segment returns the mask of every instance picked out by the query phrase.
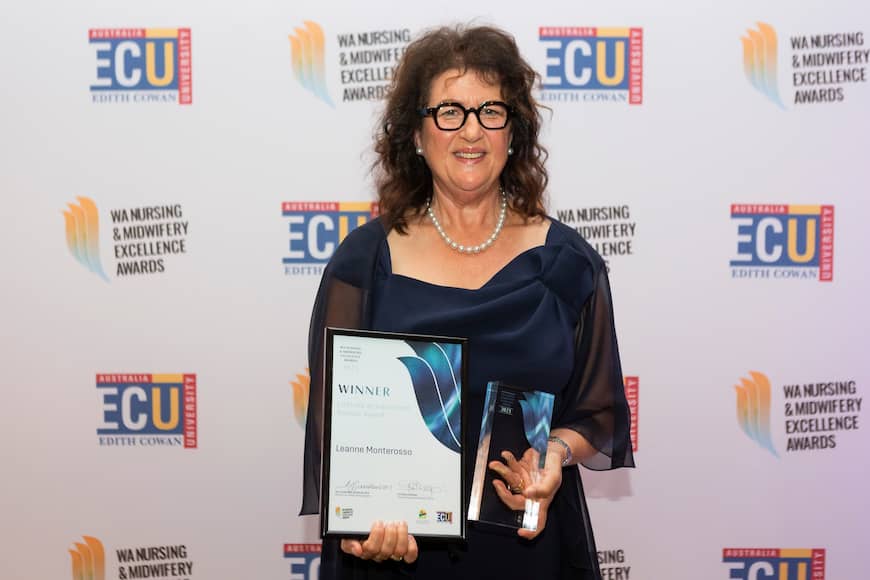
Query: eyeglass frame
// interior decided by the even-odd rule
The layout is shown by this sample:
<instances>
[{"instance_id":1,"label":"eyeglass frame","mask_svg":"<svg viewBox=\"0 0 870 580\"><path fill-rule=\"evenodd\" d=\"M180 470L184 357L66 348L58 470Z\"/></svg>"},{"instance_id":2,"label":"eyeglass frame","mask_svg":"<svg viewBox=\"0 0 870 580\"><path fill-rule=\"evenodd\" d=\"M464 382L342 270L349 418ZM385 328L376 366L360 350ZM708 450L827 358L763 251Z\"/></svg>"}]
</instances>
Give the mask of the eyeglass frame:
<instances>
[{"instance_id":1,"label":"eyeglass frame","mask_svg":"<svg viewBox=\"0 0 870 580\"><path fill-rule=\"evenodd\" d=\"M433 121L438 129L444 131L457 131L463 128L466 123L470 113L474 113L480 126L487 130L501 130L506 128L515 111L509 104L499 100L487 100L477 107L466 108L460 103L452 101L446 101L432 107L425 107L418 109L418 113L423 117L432 117ZM505 123L502 127L494 128L490 128L485 126L480 117L480 111L484 108L493 105L499 105L504 106L506 110ZM439 125L436 113L440 108L446 106L457 107L462 110L464 114L462 122L456 128L445 128Z\"/></svg>"}]
</instances>

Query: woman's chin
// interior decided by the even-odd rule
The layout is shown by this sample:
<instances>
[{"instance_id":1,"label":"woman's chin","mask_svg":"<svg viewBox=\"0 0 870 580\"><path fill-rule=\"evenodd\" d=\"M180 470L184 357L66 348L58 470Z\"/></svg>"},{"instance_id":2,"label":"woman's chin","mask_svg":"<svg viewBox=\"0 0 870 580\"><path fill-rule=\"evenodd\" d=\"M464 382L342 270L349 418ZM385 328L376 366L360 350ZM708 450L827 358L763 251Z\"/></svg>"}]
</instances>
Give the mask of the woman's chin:
<instances>
[{"instance_id":1,"label":"woman's chin","mask_svg":"<svg viewBox=\"0 0 870 580\"><path fill-rule=\"evenodd\" d=\"M487 194L492 194L497 192L498 184L498 180L485 179L477 177L471 179L455 179L448 189L458 195L468 195L475 196Z\"/></svg>"}]
</instances>

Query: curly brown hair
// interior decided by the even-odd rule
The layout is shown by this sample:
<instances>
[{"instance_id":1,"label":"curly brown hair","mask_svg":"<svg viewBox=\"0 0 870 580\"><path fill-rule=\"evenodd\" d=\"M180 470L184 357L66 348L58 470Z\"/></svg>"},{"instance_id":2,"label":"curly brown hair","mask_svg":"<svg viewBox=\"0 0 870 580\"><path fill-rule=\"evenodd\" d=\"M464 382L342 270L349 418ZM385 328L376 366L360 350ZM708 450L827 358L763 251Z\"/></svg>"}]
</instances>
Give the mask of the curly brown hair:
<instances>
[{"instance_id":1,"label":"curly brown hair","mask_svg":"<svg viewBox=\"0 0 870 580\"><path fill-rule=\"evenodd\" d=\"M427 105L431 81L444 72L452 69L477 72L485 82L500 85L502 97L512 108L511 126L513 152L501 174L501 182L512 210L527 218L544 215L543 198L548 179L544 164L548 151L537 141L542 121L538 104L532 95L532 90L539 76L521 56L514 38L504 31L488 26L468 27L458 26L437 28L426 32L407 46L390 85L375 142L376 159L373 165L381 212L388 226L405 234L408 215L421 214L433 192L432 175L424 160L416 152L414 135L422 126L423 118L417 110Z\"/></svg>"}]
</instances>

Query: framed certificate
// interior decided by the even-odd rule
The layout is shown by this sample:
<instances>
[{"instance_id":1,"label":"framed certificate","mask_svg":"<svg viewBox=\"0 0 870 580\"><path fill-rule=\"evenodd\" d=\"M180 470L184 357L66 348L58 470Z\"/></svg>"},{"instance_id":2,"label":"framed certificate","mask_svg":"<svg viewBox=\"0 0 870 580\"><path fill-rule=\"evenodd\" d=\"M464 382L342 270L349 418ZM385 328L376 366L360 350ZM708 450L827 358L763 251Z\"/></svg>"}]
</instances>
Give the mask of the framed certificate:
<instances>
[{"instance_id":1,"label":"framed certificate","mask_svg":"<svg viewBox=\"0 0 870 580\"><path fill-rule=\"evenodd\" d=\"M466 382L466 339L327 328L325 353L324 418L321 505L321 535L367 535L374 521L406 521L410 533L420 537L464 539L466 533L465 494L462 439L465 409L463 392Z\"/></svg>"}]
</instances>

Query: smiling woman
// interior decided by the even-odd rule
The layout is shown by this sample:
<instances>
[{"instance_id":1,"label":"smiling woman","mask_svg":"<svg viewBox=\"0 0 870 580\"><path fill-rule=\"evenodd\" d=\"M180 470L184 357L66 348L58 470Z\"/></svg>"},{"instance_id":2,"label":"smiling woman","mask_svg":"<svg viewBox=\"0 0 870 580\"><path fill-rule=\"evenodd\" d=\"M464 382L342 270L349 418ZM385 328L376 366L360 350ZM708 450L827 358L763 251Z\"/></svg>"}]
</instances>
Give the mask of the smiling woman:
<instances>
[{"instance_id":1,"label":"smiling woman","mask_svg":"<svg viewBox=\"0 0 870 580\"><path fill-rule=\"evenodd\" d=\"M325 537L322 548L321 579L409 578L434 579L518 578L600 580L596 550L577 469L564 469L579 461L600 470L633 465L629 436L629 419L615 335L606 268L601 257L572 229L547 216L542 198L547 184L546 153L539 143L540 117L532 91L537 78L509 34L491 27L456 28L427 31L408 46L389 88L375 145L375 171L381 216L349 233L326 268L315 304L309 338L309 360L312 376L306 435L303 513L317 513L322 442L323 335L326 326L468 338L468 383L462 404L468 420L455 444L474 450L479 435L486 384L495 380L557 396L541 480L522 480L522 463L508 453L490 465L495 493L511 509L529 499L540 502L537 529L498 534L470 523L466 543L416 541L405 522L374 522L366 539ZM467 452L466 481L471 485L475 454Z\"/></svg>"}]
</instances>

